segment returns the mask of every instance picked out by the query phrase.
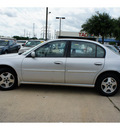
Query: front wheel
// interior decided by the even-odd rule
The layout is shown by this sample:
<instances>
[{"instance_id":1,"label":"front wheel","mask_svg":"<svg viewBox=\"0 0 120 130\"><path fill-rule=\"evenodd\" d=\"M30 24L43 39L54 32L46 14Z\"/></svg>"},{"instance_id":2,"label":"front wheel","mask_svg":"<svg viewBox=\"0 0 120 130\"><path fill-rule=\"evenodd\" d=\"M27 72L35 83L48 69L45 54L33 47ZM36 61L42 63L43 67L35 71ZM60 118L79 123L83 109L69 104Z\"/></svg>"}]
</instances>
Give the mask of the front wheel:
<instances>
[{"instance_id":1,"label":"front wheel","mask_svg":"<svg viewBox=\"0 0 120 130\"><path fill-rule=\"evenodd\" d=\"M101 95L108 96L112 96L116 94L118 92L120 83L119 79L115 74L107 73L99 77L98 81L97 79L96 87L98 91Z\"/></svg>"},{"instance_id":2,"label":"front wheel","mask_svg":"<svg viewBox=\"0 0 120 130\"><path fill-rule=\"evenodd\" d=\"M8 53L7 49L4 53L4 54L8 54Z\"/></svg>"},{"instance_id":3,"label":"front wheel","mask_svg":"<svg viewBox=\"0 0 120 130\"><path fill-rule=\"evenodd\" d=\"M2 68L1 70L0 68L0 89L3 90L10 90L15 88L16 86L17 88L17 78L15 73L13 73L15 72L10 69L6 68Z\"/></svg>"}]
</instances>

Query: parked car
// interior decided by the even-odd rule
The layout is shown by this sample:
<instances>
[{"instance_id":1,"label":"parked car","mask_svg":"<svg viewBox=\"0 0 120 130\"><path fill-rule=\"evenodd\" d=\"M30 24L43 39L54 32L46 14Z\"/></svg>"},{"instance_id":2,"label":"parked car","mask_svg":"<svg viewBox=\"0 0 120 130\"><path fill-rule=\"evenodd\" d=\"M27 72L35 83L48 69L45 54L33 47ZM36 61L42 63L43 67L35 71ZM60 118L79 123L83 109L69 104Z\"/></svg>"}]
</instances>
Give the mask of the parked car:
<instances>
[{"instance_id":1,"label":"parked car","mask_svg":"<svg viewBox=\"0 0 120 130\"><path fill-rule=\"evenodd\" d=\"M110 96L115 95L118 91L120 87L120 55L119 55L113 51L101 44L97 42L93 41L78 39L58 39L56 40L51 40L40 44L32 48L24 53L20 55L16 54L12 54L0 56L0 89L4 90L8 90L13 89L19 85L22 84L37 84L58 85L71 86L94 87L101 95Z\"/></svg>"},{"instance_id":2,"label":"parked car","mask_svg":"<svg viewBox=\"0 0 120 130\"><path fill-rule=\"evenodd\" d=\"M27 41L28 40L17 40L17 44L23 46L21 45L25 45Z\"/></svg>"},{"instance_id":3,"label":"parked car","mask_svg":"<svg viewBox=\"0 0 120 130\"><path fill-rule=\"evenodd\" d=\"M5 54L9 53L18 52L19 48L20 50L20 45L17 45L15 41L13 40L0 40L0 54Z\"/></svg>"},{"instance_id":4,"label":"parked car","mask_svg":"<svg viewBox=\"0 0 120 130\"><path fill-rule=\"evenodd\" d=\"M33 47L43 42L43 40L29 40L26 44L22 44L22 46L18 53L21 54L25 52L27 50L28 50Z\"/></svg>"},{"instance_id":5,"label":"parked car","mask_svg":"<svg viewBox=\"0 0 120 130\"><path fill-rule=\"evenodd\" d=\"M120 50L119 46L115 45L114 46L119 52L120 54Z\"/></svg>"},{"instance_id":6,"label":"parked car","mask_svg":"<svg viewBox=\"0 0 120 130\"><path fill-rule=\"evenodd\" d=\"M120 52L115 46L111 45L104 45L113 51L119 54L120 54Z\"/></svg>"}]
</instances>

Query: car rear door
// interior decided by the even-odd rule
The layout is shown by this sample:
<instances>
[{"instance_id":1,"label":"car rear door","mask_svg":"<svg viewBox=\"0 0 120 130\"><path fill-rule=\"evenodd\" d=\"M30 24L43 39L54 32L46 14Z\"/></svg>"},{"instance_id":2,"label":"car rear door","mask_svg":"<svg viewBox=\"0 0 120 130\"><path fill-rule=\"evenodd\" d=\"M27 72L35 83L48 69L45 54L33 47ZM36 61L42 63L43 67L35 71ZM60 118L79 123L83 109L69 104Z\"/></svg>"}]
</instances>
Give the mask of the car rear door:
<instances>
[{"instance_id":1,"label":"car rear door","mask_svg":"<svg viewBox=\"0 0 120 130\"><path fill-rule=\"evenodd\" d=\"M104 60L105 54L105 53L104 49L99 46L92 43L86 42L84 41L80 42L76 41L72 41L71 44L70 48L70 52L69 56L66 61L66 80L65 82L69 84L87 84L92 85L95 77L98 72L103 68L105 59Z\"/></svg>"}]
</instances>

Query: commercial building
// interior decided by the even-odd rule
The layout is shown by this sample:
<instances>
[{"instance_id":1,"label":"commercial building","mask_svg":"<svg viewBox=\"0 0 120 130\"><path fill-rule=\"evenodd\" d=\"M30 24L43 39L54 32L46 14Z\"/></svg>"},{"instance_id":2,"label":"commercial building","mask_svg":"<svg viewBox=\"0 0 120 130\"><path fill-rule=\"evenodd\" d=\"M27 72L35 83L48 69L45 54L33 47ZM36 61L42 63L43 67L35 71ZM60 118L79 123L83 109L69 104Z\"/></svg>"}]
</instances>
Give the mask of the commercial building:
<instances>
[{"instance_id":1,"label":"commercial building","mask_svg":"<svg viewBox=\"0 0 120 130\"><path fill-rule=\"evenodd\" d=\"M97 37L98 36L91 35L85 32L86 31L75 32L61 31L60 35L61 34L59 37L59 31L57 31L56 34L56 38L71 38L84 39L94 40L95 41L102 42L102 37L101 36ZM104 43L111 43L112 42L120 44L120 41L115 39L116 38L105 38L104 41Z\"/></svg>"}]
</instances>

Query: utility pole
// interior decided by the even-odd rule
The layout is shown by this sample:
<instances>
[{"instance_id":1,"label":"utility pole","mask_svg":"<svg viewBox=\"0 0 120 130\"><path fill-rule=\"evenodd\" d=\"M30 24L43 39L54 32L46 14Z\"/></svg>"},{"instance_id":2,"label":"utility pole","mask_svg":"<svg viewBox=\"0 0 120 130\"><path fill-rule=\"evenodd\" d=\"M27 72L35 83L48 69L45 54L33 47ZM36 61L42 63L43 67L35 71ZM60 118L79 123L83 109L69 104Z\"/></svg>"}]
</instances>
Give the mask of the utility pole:
<instances>
[{"instance_id":1,"label":"utility pole","mask_svg":"<svg viewBox=\"0 0 120 130\"><path fill-rule=\"evenodd\" d=\"M47 41L47 33L48 21L48 7L46 7L46 30L45 37L45 41Z\"/></svg>"},{"instance_id":2,"label":"utility pole","mask_svg":"<svg viewBox=\"0 0 120 130\"><path fill-rule=\"evenodd\" d=\"M33 23L33 37L35 37L35 23Z\"/></svg>"},{"instance_id":3,"label":"utility pole","mask_svg":"<svg viewBox=\"0 0 120 130\"><path fill-rule=\"evenodd\" d=\"M25 36L25 28L24 30L24 38Z\"/></svg>"}]
</instances>

